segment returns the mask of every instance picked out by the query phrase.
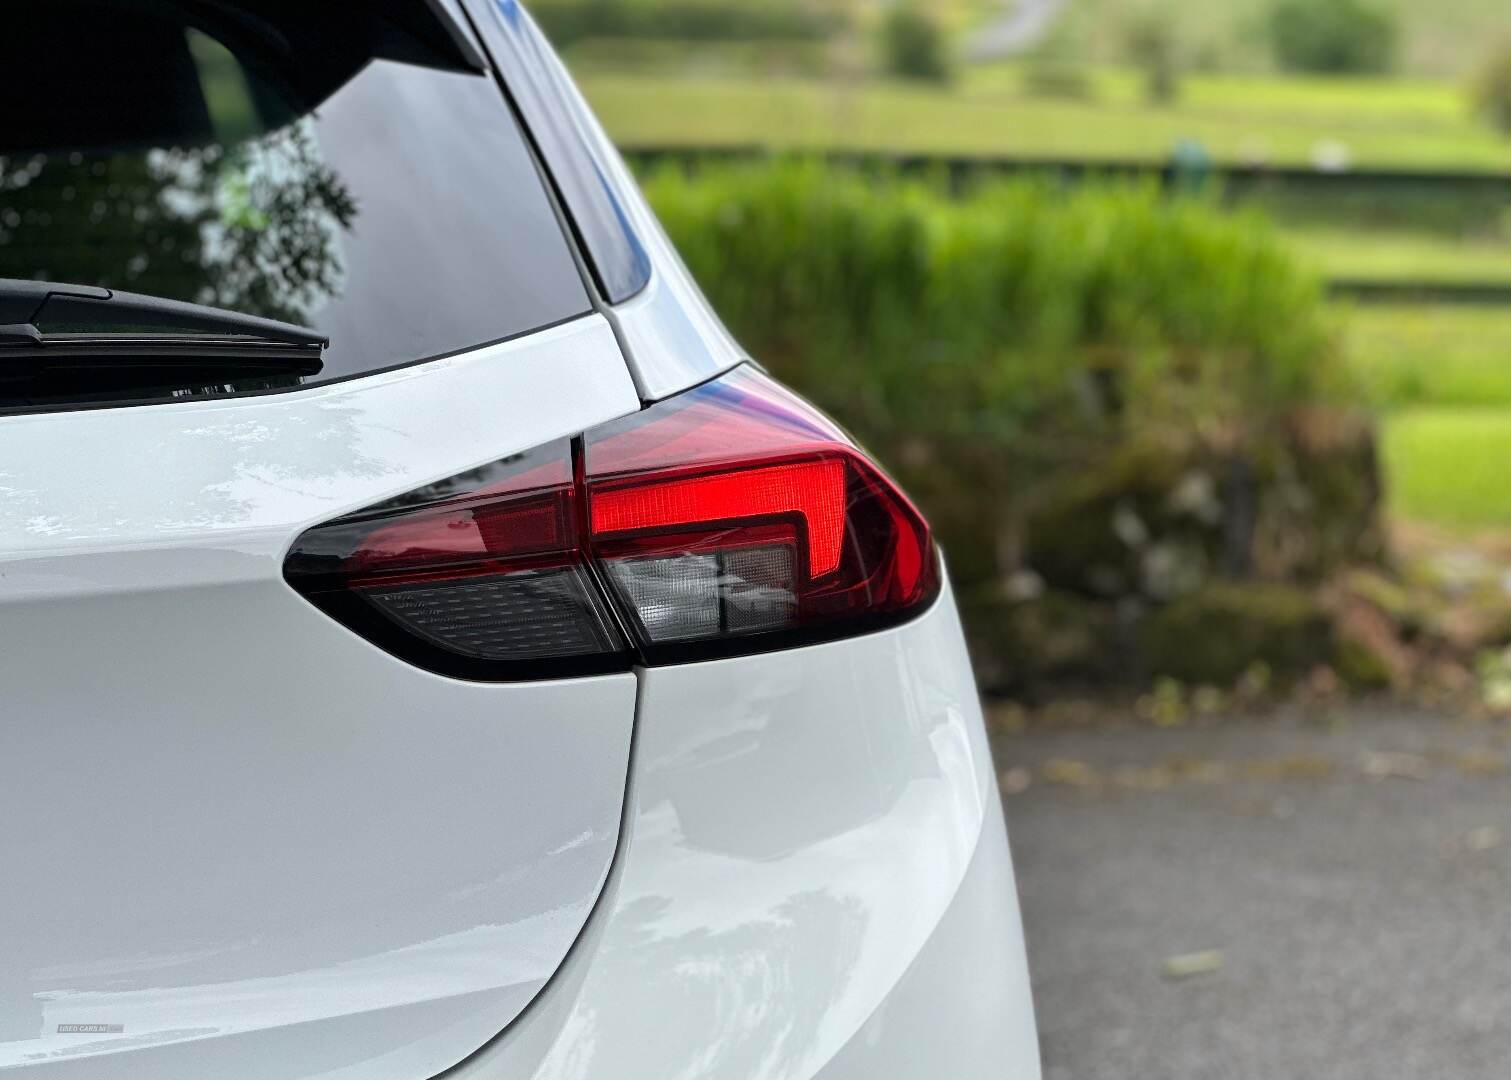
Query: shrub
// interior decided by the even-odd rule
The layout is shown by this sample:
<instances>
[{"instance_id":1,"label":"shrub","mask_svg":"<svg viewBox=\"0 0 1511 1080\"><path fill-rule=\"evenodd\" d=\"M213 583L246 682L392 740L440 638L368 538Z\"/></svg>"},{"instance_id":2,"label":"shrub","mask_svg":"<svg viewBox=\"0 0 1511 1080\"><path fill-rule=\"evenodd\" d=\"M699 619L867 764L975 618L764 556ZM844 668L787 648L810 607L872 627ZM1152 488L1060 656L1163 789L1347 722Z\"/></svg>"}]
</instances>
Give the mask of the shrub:
<instances>
[{"instance_id":1,"label":"shrub","mask_svg":"<svg viewBox=\"0 0 1511 1080\"><path fill-rule=\"evenodd\" d=\"M1318 666L1332 661L1335 652L1329 615L1313 592L1291 586L1271 584L1218 584L1177 601L1150 619L1141 629L1138 642L1141 661L1149 673L1200 684L1230 686L1256 661L1264 663L1283 682L1297 681Z\"/></svg>"},{"instance_id":2,"label":"shrub","mask_svg":"<svg viewBox=\"0 0 1511 1080\"><path fill-rule=\"evenodd\" d=\"M1167 105L1179 96L1180 66L1180 45L1174 13L1166 11L1149 11L1135 18L1126 26L1124 47L1128 58L1143 74L1146 94L1151 102Z\"/></svg>"},{"instance_id":3,"label":"shrub","mask_svg":"<svg viewBox=\"0 0 1511 1080\"><path fill-rule=\"evenodd\" d=\"M1474 87L1475 104L1494 125L1507 134L1511 134L1511 41L1506 41L1495 50L1480 72Z\"/></svg>"},{"instance_id":4,"label":"shrub","mask_svg":"<svg viewBox=\"0 0 1511 1080\"><path fill-rule=\"evenodd\" d=\"M1073 20L1062 19L1050 27L1044 38L1023 55L1020 67L1020 76L1024 92L1034 96L1072 100L1086 100L1096 97L1095 70L1087 60L1093 49L1081 29Z\"/></svg>"},{"instance_id":5,"label":"shrub","mask_svg":"<svg viewBox=\"0 0 1511 1080\"><path fill-rule=\"evenodd\" d=\"M1394 66L1399 42L1399 27L1393 15L1368 5L1364 0L1279 0L1269 12L1268 33L1276 63L1284 70L1323 74L1378 73L1390 70Z\"/></svg>"},{"instance_id":6,"label":"shrub","mask_svg":"<svg viewBox=\"0 0 1511 1080\"><path fill-rule=\"evenodd\" d=\"M941 82L947 81L951 72L946 42L942 29L934 18L912 4L904 2L889 12L882 25L882 45L884 68L889 74L902 78Z\"/></svg>"},{"instance_id":7,"label":"shrub","mask_svg":"<svg viewBox=\"0 0 1511 1080\"><path fill-rule=\"evenodd\" d=\"M986 181L957 198L929 181L867 176L808 162L708 166L692 174L667 164L646 177L646 190L694 272L738 337L781 378L829 409L885 460L925 507L943 540L979 641L1002 641L1013 610L1003 599L1026 579L1062 596L1104 606L1098 627L1226 578L1315 581L1336 566L1378 554L1377 487L1369 426L1346 420L1352 387L1336 350L1319 283L1300 271L1265 220L1192 197L1169 199L1153 188L1093 184L1068 190L1023 179ZM1053 667L1076 667L1057 652Z\"/></svg>"},{"instance_id":8,"label":"shrub","mask_svg":"<svg viewBox=\"0 0 1511 1080\"><path fill-rule=\"evenodd\" d=\"M1228 214L1203 199L1167 200L1149 186L1091 185L1067 191L1035 180L988 180L956 200L929 181L869 177L813 163L707 165L692 174L666 164L646 178L647 191L693 269L731 325L796 381L888 425L903 420L968 435L1018 432L1023 426L1072 416L1088 422L1155 419L1142 414L1194 406L1231 412L1234 423L1322 397L1344 371L1332 354L1319 283L1299 270L1265 219L1251 213Z\"/></svg>"},{"instance_id":9,"label":"shrub","mask_svg":"<svg viewBox=\"0 0 1511 1080\"><path fill-rule=\"evenodd\" d=\"M1022 70L1022 85L1025 93L1037 97L1073 100L1086 100L1095 96L1092 81L1085 67L1051 57L1036 57Z\"/></svg>"}]
</instances>

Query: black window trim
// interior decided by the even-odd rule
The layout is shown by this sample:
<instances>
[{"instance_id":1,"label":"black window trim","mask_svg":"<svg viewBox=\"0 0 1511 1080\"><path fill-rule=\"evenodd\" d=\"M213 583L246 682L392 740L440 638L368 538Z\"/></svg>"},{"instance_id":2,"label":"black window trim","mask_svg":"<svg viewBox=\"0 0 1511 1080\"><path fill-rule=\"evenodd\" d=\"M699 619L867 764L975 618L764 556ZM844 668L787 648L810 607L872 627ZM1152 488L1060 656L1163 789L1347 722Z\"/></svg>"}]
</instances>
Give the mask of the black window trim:
<instances>
[{"instance_id":1,"label":"black window trim","mask_svg":"<svg viewBox=\"0 0 1511 1080\"><path fill-rule=\"evenodd\" d=\"M555 87L544 86L517 54L517 47L493 21L500 16L486 8L502 3L515 3L532 43L548 48L544 37L527 12L513 0L443 0L457 5L466 17L496 79L542 169L545 182L559 204L565 228L582 257L595 307L618 306L644 293L656 274L649 250L624 213L613 215L617 229L594 229L589 223L606 215L583 212L586 207L606 197L610 205L622 197L612 185L611 170L579 130L577 119L565 105L558 108ZM608 281L608 267L621 266L628 261L639 262L644 272L626 288L614 288ZM606 189L596 193L579 179L591 172ZM527 104L516 90L518 86L529 90Z\"/></svg>"}]
</instances>

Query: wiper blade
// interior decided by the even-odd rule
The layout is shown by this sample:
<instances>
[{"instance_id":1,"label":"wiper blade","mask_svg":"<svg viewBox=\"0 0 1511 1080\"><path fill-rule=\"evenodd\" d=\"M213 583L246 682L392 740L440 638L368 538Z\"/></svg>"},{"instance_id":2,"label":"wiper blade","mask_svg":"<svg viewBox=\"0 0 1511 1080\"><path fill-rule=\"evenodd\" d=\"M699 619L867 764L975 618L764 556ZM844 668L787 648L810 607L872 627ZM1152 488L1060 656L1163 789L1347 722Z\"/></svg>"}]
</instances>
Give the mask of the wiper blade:
<instances>
[{"instance_id":1,"label":"wiper blade","mask_svg":"<svg viewBox=\"0 0 1511 1080\"><path fill-rule=\"evenodd\" d=\"M0 380L21 370L51 369L149 369L166 373L179 372L316 375L323 369L320 344L289 344L247 336L182 334L167 336L137 333L95 334L43 334L29 325L0 325Z\"/></svg>"},{"instance_id":2,"label":"wiper blade","mask_svg":"<svg viewBox=\"0 0 1511 1080\"><path fill-rule=\"evenodd\" d=\"M180 364L198 369L227 369L313 375L323 369L321 355L330 340L316 330L232 311L123 291L50 282L0 279L0 365L82 367L140 365L166 369Z\"/></svg>"}]
</instances>

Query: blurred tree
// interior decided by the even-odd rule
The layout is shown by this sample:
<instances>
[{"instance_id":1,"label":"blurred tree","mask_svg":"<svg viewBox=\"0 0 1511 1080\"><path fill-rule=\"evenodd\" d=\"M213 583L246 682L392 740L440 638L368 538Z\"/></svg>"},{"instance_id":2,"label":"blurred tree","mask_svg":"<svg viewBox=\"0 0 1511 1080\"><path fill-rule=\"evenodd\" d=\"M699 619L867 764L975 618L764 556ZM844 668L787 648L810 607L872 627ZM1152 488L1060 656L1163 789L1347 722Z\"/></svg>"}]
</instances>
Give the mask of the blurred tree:
<instances>
[{"instance_id":1,"label":"blurred tree","mask_svg":"<svg viewBox=\"0 0 1511 1080\"><path fill-rule=\"evenodd\" d=\"M1494 125L1507 134L1511 134L1511 39L1506 39L1494 50L1477 77L1473 90L1475 104Z\"/></svg>"},{"instance_id":2,"label":"blurred tree","mask_svg":"<svg viewBox=\"0 0 1511 1080\"><path fill-rule=\"evenodd\" d=\"M950 65L947 45L943 31L936 19L917 4L903 1L889 12L882 25L882 41L885 70L890 74L904 78L941 82L950 78Z\"/></svg>"},{"instance_id":3,"label":"blurred tree","mask_svg":"<svg viewBox=\"0 0 1511 1080\"><path fill-rule=\"evenodd\" d=\"M345 283L341 238L355 223L359 211L349 187L321 158L311 121L305 120L236 147L206 146L154 150L145 154L34 154L21 158L0 157L0 277L37 278L101 285L219 306L293 322L307 322Z\"/></svg>"},{"instance_id":4,"label":"blurred tree","mask_svg":"<svg viewBox=\"0 0 1511 1080\"><path fill-rule=\"evenodd\" d=\"M1279 0L1269 11L1267 30L1276 63L1284 70L1322 74L1377 73L1390 71L1396 63L1399 43L1399 28L1394 15L1359 0Z\"/></svg>"},{"instance_id":5,"label":"blurred tree","mask_svg":"<svg viewBox=\"0 0 1511 1080\"><path fill-rule=\"evenodd\" d=\"M1079 27L1067 20L1061 20L1027 55L1022 77L1024 91L1033 96L1074 100L1086 100L1095 97L1095 88L1087 62L1089 45Z\"/></svg>"},{"instance_id":6,"label":"blurred tree","mask_svg":"<svg viewBox=\"0 0 1511 1080\"><path fill-rule=\"evenodd\" d=\"M1125 28L1124 47L1128 58L1144 75L1147 98L1155 104L1170 104L1179 96L1181 68L1181 49L1176 20L1168 9L1145 10L1128 22Z\"/></svg>"}]
</instances>

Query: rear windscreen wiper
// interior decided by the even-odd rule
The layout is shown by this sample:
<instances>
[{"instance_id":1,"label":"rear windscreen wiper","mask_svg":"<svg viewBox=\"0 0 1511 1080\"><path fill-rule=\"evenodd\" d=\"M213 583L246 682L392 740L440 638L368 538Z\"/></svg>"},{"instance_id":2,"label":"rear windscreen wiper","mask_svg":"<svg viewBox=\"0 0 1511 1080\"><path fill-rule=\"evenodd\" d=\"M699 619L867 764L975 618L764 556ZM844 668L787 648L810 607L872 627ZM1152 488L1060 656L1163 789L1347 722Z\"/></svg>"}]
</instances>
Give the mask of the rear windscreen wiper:
<instances>
[{"instance_id":1,"label":"rear windscreen wiper","mask_svg":"<svg viewBox=\"0 0 1511 1080\"><path fill-rule=\"evenodd\" d=\"M210 374L273 374L307 376L320 373L329 339L318 331L296 325L212 307L98 287L0 278L0 380L24 372L41 370L111 368L118 373L135 366L161 372L181 368L203 377Z\"/></svg>"}]
</instances>

